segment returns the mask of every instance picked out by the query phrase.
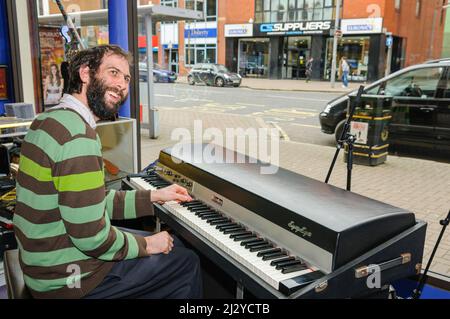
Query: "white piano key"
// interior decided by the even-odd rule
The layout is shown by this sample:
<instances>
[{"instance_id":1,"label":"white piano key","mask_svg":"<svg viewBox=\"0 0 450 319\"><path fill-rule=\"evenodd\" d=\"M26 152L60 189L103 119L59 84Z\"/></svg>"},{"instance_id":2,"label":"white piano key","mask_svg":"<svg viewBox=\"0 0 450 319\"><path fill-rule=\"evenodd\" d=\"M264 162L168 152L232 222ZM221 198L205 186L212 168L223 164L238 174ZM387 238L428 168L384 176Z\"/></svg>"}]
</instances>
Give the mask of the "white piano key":
<instances>
[{"instance_id":1,"label":"white piano key","mask_svg":"<svg viewBox=\"0 0 450 319\"><path fill-rule=\"evenodd\" d=\"M313 271L314 270L308 269L287 274L284 274L269 264L274 260L263 261L262 257L257 256L258 252L252 252L241 245L241 241L235 241L226 234L217 229L215 225L211 225L199 217L193 212L176 202L168 202L163 205L168 211L181 220L194 230L204 237L214 245L248 269L257 276L273 287L278 290L281 281L303 275ZM157 189L142 178L132 178L130 180L133 185L139 189L150 190L155 190Z\"/></svg>"}]
</instances>

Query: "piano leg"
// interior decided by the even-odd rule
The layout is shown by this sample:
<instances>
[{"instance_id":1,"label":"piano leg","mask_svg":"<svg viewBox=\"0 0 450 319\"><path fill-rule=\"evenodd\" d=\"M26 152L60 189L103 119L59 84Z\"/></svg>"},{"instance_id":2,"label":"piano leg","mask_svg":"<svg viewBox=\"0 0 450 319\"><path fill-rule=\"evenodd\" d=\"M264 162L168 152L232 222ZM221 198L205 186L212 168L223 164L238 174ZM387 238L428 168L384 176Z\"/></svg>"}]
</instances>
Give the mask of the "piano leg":
<instances>
[{"instance_id":1,"label":"piano leg","mask_svg":"<svg viewBox=\"0 0 450 319\"><path fill-rule=\"evenodd\" d=\"M244 300L244 285L240 282L235 283L237 284L236 291L236 299L242 300L243 298Z\"/></svg>"}]
</instances>

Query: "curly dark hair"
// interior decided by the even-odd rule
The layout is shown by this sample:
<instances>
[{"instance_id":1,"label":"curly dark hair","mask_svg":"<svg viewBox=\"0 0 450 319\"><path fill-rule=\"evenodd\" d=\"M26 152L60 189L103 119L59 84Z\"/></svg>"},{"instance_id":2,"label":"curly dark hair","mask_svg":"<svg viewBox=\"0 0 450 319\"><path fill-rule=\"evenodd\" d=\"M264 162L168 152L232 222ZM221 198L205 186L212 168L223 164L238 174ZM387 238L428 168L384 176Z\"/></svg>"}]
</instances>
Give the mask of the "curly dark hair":
<instances>
[{"instance_id":1,"label":"curly dark hair","mask_svg":"<svg viewBox=\"0 0 450 319\"><path fill-rule=\"evenodd\" d=\"M91 77L94 77L98 70L102 62L105 55L109 53L115 55L121 56L127 60L130 66L133 64L133 59L131 54L120 47L116 45L102 45L91 48L77 52L74 56L70 59L68 69L69 79L69 83L67 89L67 94L81 93L83 83L80 77L79 72L81 67L87 65L90 69L90 73Z\"/></svg>"}]
</instances>

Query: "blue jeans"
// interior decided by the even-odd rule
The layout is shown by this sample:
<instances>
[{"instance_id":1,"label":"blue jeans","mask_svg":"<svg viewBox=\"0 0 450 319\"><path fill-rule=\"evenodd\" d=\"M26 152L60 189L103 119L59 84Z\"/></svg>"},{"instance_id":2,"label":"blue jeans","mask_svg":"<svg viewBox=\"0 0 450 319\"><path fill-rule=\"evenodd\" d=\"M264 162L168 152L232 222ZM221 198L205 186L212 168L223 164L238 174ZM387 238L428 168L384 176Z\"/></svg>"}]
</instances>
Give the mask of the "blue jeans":
<instances>
[{"instance_id":1,"label":"blue jeans","mask_svg":"<svg viewBox=\"0 0 450 319\"><path fill-rule=\"evenodd\" d=\"M348 79L349 72L348 71L344 71L342 77L343 85L346 87L348 87L349 82Z\"/></svg>"}]
</instances>

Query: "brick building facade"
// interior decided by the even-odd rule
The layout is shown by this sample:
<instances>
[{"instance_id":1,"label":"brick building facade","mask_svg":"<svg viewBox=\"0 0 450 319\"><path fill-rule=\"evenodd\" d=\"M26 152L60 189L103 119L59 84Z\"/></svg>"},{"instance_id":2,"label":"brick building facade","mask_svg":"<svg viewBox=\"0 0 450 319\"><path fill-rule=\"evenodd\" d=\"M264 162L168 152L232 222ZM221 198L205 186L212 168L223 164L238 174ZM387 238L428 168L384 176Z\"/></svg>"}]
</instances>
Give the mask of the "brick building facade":
<instances>
[{"instance_id":1,"label":"brick building facade","mask_svg":"<svg viewBox=\"0 0 450 319\"><path fill-rule=\"evenodd\" d=\"M333 32L335 28L335 8L336 0L152 0L151 3L206 11L205 20L191 23L180 22L176 24L166 23L158 24L155 31L159 40L153 52L160 65L185 75L194 64L205 62L225 64L228 68L245 76L257 77L299 79L304 78L306 62L310 57L314 57L313 78L328 80L330 76L332 56ZM390 46L392 51L391 72L406 66L441 57L445 22L445 10L440 10L445 0L342 0L340 28L343 34L338 43L338 60L345 55L350 62L351 70L350 79L356 81L373 81L384 75ZM104 8L108 3L100 0L92 1L71 1L71 5L79 5L82 11ZM50 0L50 13L56 12L58 7ZM149 0L139 0L140 5L148 4ZM139 27L140 35L144 35L143 25ZM141 48L144 57L145 47Z\"/></svg>"}]
</instances>

